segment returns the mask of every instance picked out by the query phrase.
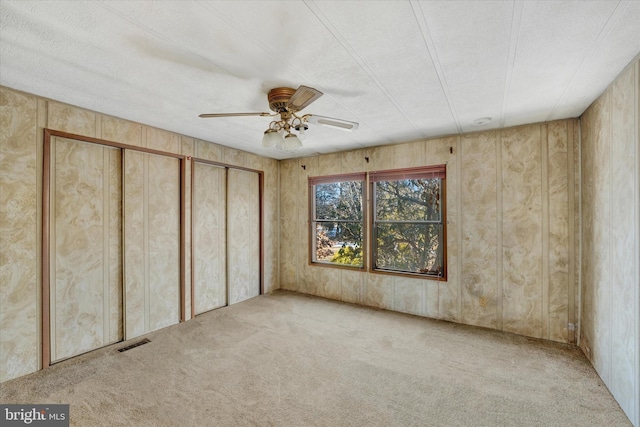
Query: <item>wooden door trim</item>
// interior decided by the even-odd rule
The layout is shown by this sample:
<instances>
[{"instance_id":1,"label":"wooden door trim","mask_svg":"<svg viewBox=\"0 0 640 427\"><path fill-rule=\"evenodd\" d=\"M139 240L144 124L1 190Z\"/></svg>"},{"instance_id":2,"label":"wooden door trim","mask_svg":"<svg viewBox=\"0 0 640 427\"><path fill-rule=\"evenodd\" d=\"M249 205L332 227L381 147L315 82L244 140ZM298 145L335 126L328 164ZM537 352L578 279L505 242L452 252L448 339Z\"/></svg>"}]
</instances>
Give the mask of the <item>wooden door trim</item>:
<instances>
[{"instance_id":1,"label":"wooden door trim","mask_svg":"<svg viewBox=\"0 0 640 427\"><path fill-rule=\"evenodd\" d=\"M42 299L41 304L41 359L42 369L49 367L51 362L50 355L50 288L50 182L50 175L51 171L50 162L50 135L45 128L43 155L43 176L42 199L42 219L41 274L42 281L41 296Z\"/></svg>"}]
</instances>

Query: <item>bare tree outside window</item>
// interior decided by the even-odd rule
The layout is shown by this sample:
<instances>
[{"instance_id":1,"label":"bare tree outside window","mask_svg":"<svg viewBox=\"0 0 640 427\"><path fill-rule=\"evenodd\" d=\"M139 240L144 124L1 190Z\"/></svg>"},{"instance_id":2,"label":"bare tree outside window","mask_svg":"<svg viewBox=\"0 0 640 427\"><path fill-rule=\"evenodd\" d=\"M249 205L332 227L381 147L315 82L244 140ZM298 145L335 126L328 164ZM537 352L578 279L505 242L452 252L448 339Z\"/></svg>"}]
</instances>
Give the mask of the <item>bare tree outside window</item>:
<instances>
[{"instance_id":1,"label":"bare tree outside window","mask_svg":"<svg viewBox=\"0 0 640 427\"><path fill-rule=\"evenodd\" d=\"M375 214L373 231L374 235L374 265L376 269L438 275L443 273L443 228L441 210L441 178L428 178L426 179L411 179L380 181L374 183Z\"/></svg>"}]
</instances>

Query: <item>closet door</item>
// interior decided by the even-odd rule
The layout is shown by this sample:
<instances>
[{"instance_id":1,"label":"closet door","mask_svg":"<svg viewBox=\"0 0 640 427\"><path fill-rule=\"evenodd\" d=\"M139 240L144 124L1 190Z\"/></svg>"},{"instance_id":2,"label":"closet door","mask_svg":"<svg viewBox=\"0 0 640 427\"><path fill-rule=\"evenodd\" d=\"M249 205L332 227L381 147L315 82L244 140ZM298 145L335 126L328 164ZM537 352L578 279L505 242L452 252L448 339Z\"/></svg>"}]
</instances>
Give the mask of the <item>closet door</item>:
<instances>
[{"instance_id":1,"label":"closet door","mask_svg":"<svg viewBox=\"0 0 640 427\"><path fill-rule=\"evenodd\" d=\"M180 160L176 158L128 150L124 150L124 276L126 340L157 329L179 322L180 310Z\"/></svg>"},{"instance_id":2,"label":"closet door","mask_svg":"<svg viewBox=\"0 0 640 427\"><path fill-rule=\"evenodd\" d=\"M260 208L259 177L258 173L241 170L228 169L227 195L227 205L228 231L227 248L229 304L233 304L259 295L260 291Z\"/></svg>"},{"instance_id":3,"label":"closet door","mask_svg":"<svg viewBox=\"0 0 640 427\"><path fill-rule=\"evenodd\" d=\"M193 254L193 287L194 313L199 314L223 306L227 305L226 284L226 168L203 163L193 162L194 169L192 210Z\"/></svg>"},{"instance_id":4,"label":"closet door","mask_svg":"<svg viewBox=\"0 0 640 427\"><path fill-rule=\"evenodd\" d=\"M86 352L123 339L122 320L121 169L121 151L115 148L69 139L55 137L51 139L50 154L50 215L49 256L50 360L54 362Z\"/></svg>"}]
</instances>

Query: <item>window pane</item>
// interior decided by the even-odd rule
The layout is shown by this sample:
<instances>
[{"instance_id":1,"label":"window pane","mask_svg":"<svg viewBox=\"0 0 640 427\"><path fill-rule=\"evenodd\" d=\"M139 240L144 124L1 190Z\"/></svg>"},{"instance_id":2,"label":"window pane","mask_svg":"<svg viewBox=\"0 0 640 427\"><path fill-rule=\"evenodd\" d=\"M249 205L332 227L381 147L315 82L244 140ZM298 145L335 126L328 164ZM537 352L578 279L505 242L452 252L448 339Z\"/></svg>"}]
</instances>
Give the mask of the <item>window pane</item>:
<instances>
[{"instance_id":1,"label":"window pane","mask_svg":"<svg viewBox=\"0 0 640 427\"><path fill-rule=\"evenodd\" d=\"M362 242L362 223L329 222L316 223L316 260L338 264L348 265L360 267L363 265Z\"/></svg>"},{"instance_id":2,"label":"window pane","mask_svg":"<svg viewBox=\"0 0 640 427\"><path fill-rule=\"evenodd\" d=\"M440 221L440 193L441 178L431 179L414 179L391 181L380 181L375 183L376 207L376 219L381 220L414 221Z\"/></svg>"},{"instance_id":3,"label":"window pane","mask_svg":"<svg viewBox=\"0 0 640 427\"><path fill-rule=\"evenodd\" d=\"M362 221L362 193L363 185L362 181L346 181L315 185L315 204L316 202L315 218L319 220L349 220Z\"/></svg>"},{"instance_id":4,"label":"window pane","mask_svg":"<svg viewBox=\"0 0 640 427\"><path fill-rule=\"evenodd\" d=\"M418 273L437 274L443 272L443 249L441 244L442 238L442 224L417 224L395 223L376 224L376 255L375 268Z\"/></svg>"}]
</instances>

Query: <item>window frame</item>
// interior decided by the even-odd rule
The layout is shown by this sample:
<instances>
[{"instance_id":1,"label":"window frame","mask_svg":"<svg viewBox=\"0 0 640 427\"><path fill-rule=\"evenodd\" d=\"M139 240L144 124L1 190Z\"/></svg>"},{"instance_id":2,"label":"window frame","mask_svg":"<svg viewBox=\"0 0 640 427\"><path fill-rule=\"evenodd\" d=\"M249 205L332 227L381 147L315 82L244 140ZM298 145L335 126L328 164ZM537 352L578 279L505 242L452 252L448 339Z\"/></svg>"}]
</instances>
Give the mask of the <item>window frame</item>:
<instances>
[{"instance_id":1,"label":"window frame","mask_svg":"<svg viewBox=\"0 0 640 427\"><path fill-rule=\"evenodd\" d=\"M367 245L367 184L366 173L354 173L324 176L308 177L309 217L309 265L334 268L340 268L358 271L367 271L367 265L368 254ZM362 265L360 266L345 264L333 263L316 259L316 232L318 222L336 223L337 222L360 223L362 232ZM361 203L362 217L361 221L351 220L318 220L316 217L316 194L315 189L316 185L336 183L351 181L362 181Z\"/></svg>"},{"instance_id":2,"label":"window frame","mask_svg":"<svg viewBox=\"0 0 640 427\"><path fill-rule=\"evenodd\" d=\"M419 167L321 176L308 177L308 203L309 265L333 268L339 268L385 275L400 276L439 281L447 281L448 273L447 241L446 176L446 164L439 164ZM442 253L442 273L437 275L425 273L376 268L375 264L376 244L376 205L374 185L377 181L390 181L404 179L432 178L437 177L441 179L440 192L440 222L434 222L441 225ZM347 181L362 181L362 245L363 261L362 266L356 266L316 260L316 231L318 221L315 217L316 212L315 195L315 185ZM396 221L400 223L421 223L421 221ZM327 222L341 222L333 220L323 220Z\"/></svg>"},{"instance_id":3,"label":"window frame","mask_svg":"<svg viewBox=\"0 0 640 427\"><path fill-rule=\"evenodd\" d=\"M368 232L371 237L369 250L370 256L370 273L403 276L442 281L447 281L447 236L446 195L446 164L428 166L411 168L376 171L368 173L370 210L371 214L368 223ZM440 238L442 242L442 274L433 274L390 269L377 268L376 264L377 252L377 228L376 223L417 224L441 224ZM375 185L381 181L393 181L413 179L428 179L431 178L440 178L440 221L398 220L399 221L387 220L377 221L377 205Z\"/></svg>"}]
</instances>

